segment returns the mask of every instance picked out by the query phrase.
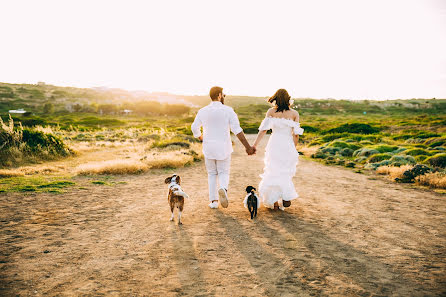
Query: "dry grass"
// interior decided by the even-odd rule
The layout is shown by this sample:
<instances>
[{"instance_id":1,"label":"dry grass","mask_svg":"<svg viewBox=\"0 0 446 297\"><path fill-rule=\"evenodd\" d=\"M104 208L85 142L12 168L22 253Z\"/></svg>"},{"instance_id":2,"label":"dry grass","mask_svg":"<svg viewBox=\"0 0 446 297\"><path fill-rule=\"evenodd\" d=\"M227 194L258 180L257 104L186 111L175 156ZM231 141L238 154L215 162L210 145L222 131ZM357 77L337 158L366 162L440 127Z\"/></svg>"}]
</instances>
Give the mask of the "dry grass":
<instances>
[{"instance_id":1,"label":"dry grass","mask_svg":"<svg viewBox=\"0 0 446 297\"><path fill-rule=\"evenodd\" d=\"M393 166L382 166L377 168L376 172L381 175L389 175L391 179L401 178L404 172L405 171L410 169L414 166L410 165L403 165L399 167Z\"/></svg>"},{"instance_id":2,"label":"dry grass","mask_svg":"<svg viewBox=\"0 0 446 297\"><path fill-rule=\"evenodd\" d=\"M64 168L60 168L53 166L28 166L20 169L20 171L27 175L40 174L47 174L60 171L60 170Z\"/></svg>"},{"instance_id":3,"label":"dry grass","mask_svg":"<svg viewBox=\"0 0 446 297\"><path fill-rule=\"evenodd\" d=\"M150 169L171 168L180 168L193 163L193 156L189 155L179 152L170 152L161 154L160 155L156 154L147 157L144 162L148 165Z\"/></svg>"},{"instance_id":4,"label":"dry grass","mask_svg":"<svg viewBox=\"0 0 446 297\"><path fill-rule=\"evenodd\" d=\"M144 172L149 169L148 165L136 160L124 159L116 159L114 160L110 160L99 162L93 162L79 165L76 169L77 174L81 175L98 174L136 174Z\"/></svg>"},{"instance_id":5,"label":"dry grass","mask_svg":"<svg viewBox=\"0 0 446 297\"><path fill-rule=\"evenodd\" d=\"M434 173L428 173L424 175L419 176L415 178L416 184L431 187L431 188L446 189L446 173L444 172L436 172Z\"/></svg>"},{"instance_id":6,"label":"dry grass","mask_svg":"<svg viewBox=\"0 0 446 297\"><path fill-rule=\"evenodd\" d=\"M0 178L12 177L23 176L24 176L24 173L22 171L13 169L0 169Z\"/></svg>"},{"instance_id":7,"label":"dry grass","mask_svg":"<svg viewBox=\"0 0 446 297\"><path fill-rule=\"evenodd\" d=\"M303 153L304 156L308 156L309 157L315 153L317 152L315 151L317 151L319 147L315 146L311 146L313 147L300 147L298 150L298 151Z\"/></svg>"},{"instance_id":8,"label":"dry grass","mask_svg":"<svg viewBox=\"0 0 446 297\"><path fill-rule=\"evenodd\" d=\"M76 173L80 175L101 174L137 174L145 172L150 169L171 168L179 168L193 163L194 159L193 156L182 151L172 151L170 152L163 152L161 153L155 152L140 159L130 158L109 160L98 162L92 162L79 165L76 169Z\"/></svg>"}]
</instances>

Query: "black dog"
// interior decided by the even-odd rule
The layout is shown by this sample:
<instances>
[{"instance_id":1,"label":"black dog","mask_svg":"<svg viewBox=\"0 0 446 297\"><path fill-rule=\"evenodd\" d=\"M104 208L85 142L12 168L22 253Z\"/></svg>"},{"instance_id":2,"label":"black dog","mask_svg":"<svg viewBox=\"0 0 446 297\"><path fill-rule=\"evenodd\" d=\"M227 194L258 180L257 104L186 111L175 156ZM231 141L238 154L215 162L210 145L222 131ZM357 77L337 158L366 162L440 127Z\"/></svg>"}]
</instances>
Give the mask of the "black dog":
<instances>
[{"instance_id":1,"label":"black dog","mask_svg":"<svg viewBox=\"0 0 446 297\"><path fill-rule=\"evenodd\" d=\"M251 219L252 219L257 216L257 210L260 204L260 200L256 194L255 195L256 188L252 187L253 186L249 186L247 187L246 188L246 192L248 193L244 200L244 204L246 208L248 208L249 211L251 215Z\"/></svg>"}]
</instances>

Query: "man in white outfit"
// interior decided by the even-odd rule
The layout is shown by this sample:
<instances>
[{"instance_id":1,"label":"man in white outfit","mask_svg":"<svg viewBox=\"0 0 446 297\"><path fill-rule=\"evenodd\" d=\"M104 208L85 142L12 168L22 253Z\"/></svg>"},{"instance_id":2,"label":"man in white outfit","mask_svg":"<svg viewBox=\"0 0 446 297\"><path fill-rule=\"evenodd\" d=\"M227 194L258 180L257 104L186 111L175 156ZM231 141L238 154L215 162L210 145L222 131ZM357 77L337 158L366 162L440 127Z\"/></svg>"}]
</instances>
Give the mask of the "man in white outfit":
<instances>
[{"instance_id":1,"label":"man in white outfit","mask_svg":"<svg viewBox=\"0 0 446 297\"><path fill-rule=\"evenodd\" d=\"M237 116L232 108L224 105L224 100L225 96L221 87L213 87L210 91L210 95L212 102L199 110L191 127L194 136L203 142L203 152L205 159L205 165L208 173L208 177L210 208L218 208L217 191L217 178L219 183L218 194L221 206L225 208L228 206L228 199L227 192L229 181L231 154L233 152L230 131L234 133L245 147L249 156L255 153L255 149L251 147L245 137ZM203 134L199 130L203 126Z\"/></svg>"}]
</instances>

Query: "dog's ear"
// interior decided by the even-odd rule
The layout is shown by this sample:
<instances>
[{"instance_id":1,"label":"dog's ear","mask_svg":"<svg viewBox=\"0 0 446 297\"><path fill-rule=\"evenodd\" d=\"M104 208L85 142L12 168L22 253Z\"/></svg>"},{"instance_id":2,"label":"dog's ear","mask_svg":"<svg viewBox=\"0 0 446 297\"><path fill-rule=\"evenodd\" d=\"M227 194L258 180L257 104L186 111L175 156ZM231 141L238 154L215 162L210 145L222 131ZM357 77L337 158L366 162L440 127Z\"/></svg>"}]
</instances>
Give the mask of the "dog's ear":
<instances>
[{"instance_id":1,"label":"dog's ear","mask_svg":"<svg viewBox=\"0 0 446 297\"><path fill-rule=\"evenodd\" d=\"M168 184L170 183L171 179L171 177L169 177L165 179L165 183Z\"/></svg>"},{"instance_id":2,"label":"dog's ear","mask_svg":"<svg viewBox=\"0 0 446 297\"><path fill-rule=\"evenodd\" d=\"M256 188L252 187L255 192L256 190Z\"/></svg>"},{"instance_id":3,"label":"dog's ear","mask_svg":"<svg viewBox=\"0 0 446 297\"><path fill-rule=\"evenodd\" d=\"M176 176L176 183L179 184L181 183L181 179L180 176Z\"/></svg>"}]
</instances>

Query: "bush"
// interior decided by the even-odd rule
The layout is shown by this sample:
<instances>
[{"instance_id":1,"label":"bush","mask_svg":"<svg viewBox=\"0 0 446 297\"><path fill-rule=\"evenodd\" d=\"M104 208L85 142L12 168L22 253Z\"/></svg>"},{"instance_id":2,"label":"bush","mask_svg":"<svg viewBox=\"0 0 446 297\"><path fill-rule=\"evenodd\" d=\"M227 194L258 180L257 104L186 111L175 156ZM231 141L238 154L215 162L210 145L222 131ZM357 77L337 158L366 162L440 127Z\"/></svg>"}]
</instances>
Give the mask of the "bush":
<instances>
[{"instance_id":1,"label":"bush","mask_svg":"<svg viewBox=\"0 0 446 297\"><path fill-rule=\"evenodd\" d=\"M190 146L190 144L186 142L182 141L169 140L165 141L158 141L153 143L151 147L154 148L166 148L172 146L176 146L184 148L189 148Z\"/></svg>"},{"instance_id":2,"label":"bush","mask_svg":"<svg viewBox=\"0 0 446 297\"><path fill-rule=\"evenodd\" d=\"M429 139L424 142L424 144L430 146L428 147L442 146L446 144L446 138L435 138L433 139Z\"/></svg>"},{"instance_id":3,"label":"bush","mask_svg":"<svg viewBox=\"0 0 446 297\"><path fill-rule=\"evenodd\" d=\"M320 129L315 127L304 125L302 125L301 128L305 130L304 131L308 133L311 132L309 133L314 132L318 132L319 130Z\"/></svg>"},{"instance_id":4,"label":"bush","mask_svg":"<svg viewBox=\"0 0 446 297\"><path fill-rule=\"evenodd\" d=\"M353 162L347 162L346 164L345 162L345 167L352 168L354 168L356 164Z\"/></svg>"},{"instance_id":5,"label":"bush","mask_svg":"<svg viewBox=\"0 0 446 297\"><path fill-rule=\"evenodd\" d=\"M406 183L413 183L416 177L427 173L432 172L432 169L424 165L422 165L418 164L412 168L407 170L403 172L402 176L400 177L395 178L396 183L397 182Z\"/></svg>"},{"instance_id":6,"label":"bush","mask_svg":"<svg viewBox=\"0 0 446 297\"><path fill-rule=\"evenodd\" d=\"M354 150L349 148L345 148L341 150L340 153L343 156L351 157L353 154Z\"/></svg>"},{"instance_id":7,"label":"bush","mask_svg":"<svg viewBox=\"0 0 446 297\"><path fill-rule=\"evenodd\" d=\"M375 149L381 153L391 152L397 150L398 148L398 146L381 145L374 148Z\"/></svg>"},{"instance_id":8,"label":"bush","mask_svg":"<svg viewBox=\"0 0 446 297\"><path fill-rule=\"evenodd\" d=\"M341 149L337 147L323 147L325 148L321 148L320 151L327 154L334 155L338 152L342 150Z\"/></svg>"},{"instance_id":9,"label":"bush","mask_svg":"<svg viewBox=\"0 0 446 297\"><path fill-rule=\"evenodd\" d=\"M327 157L328 156L324 153L320 151L316 151L315 153L311 155L311 158L319 158L323 159Z\"/></svg>"},{"instance_id":10,"label":"bush","mask_svg":"<svg viewBox=\"0 0 446 297\"><path fill-rule=\"evenodd\" d=\"M398 154L402 152L407 150L407 148L401 147L396 150L391 153Z\"/></svg>"},{"instance_id":11,"label":"bush","mask_svg":"<svg viewBox=\"0 0 446 297\"><path fill-rule=\"evenodd\" d=\"M335 140L337 141L334 141L327 146L342 148L348 148L349 146L350 145L344 142L340 141Z\"/></svg>"},{"instance_id":12,"label":"bush","mask_svg":"<svg viewBox=\"0 0 446 297\"><path fill-rule=\"evenodd\" d=\"M396 166L407 165L411 165L416 164L414 157L406 155L394 155L390 160L391 163Z\"/></svg>"},{"instance_id":13,"label":"bush","mask_svg":"<svg viewBox=\"0 0 446 297\"><path fill-rule=\"evenodd\" d=\"M430 155L430 153L425 150L421 149L409 149L411 150L406 150L405 153L407 155L415 156L422 155Z\"/></svg>"},{"instance_id":14,"label":"bush","mask_svg":"<svg viewBox=\"0 0 446 297\"><path fill-rule=\"evenodd\" d=\"M415 160L419 163L424 161L428 156L424 155L417 155L419 156L415 156Z\"/></svg>"},{"instance_id":15,"label":"bush","mask_svg":"<svg viewBox=\"0 0 446 297\"><path fill-rule=\"evenodd\" d=\"M379 151L371 148L362 148L355 151L354 150L353 156L358 157L368 157L372 155L380 153Z\"/></svg>"},{"instance_id":16,"label":"bush","mask_svg":"<svg viewBox=\"0 0 446 297\"><path fill-rule=\"evenodd\" d=\"M380 162L371 163L367 163L364 168L368 169L372 169L375 170L380 167L382 166L386 166L391 165L391 164L390 160L384 160Z\"/></svg>"},{"instance_id":17,"label":"bush","mask_svg":"<svg viewBox=\"0 0 446 297\"><path fill-rule=\"evenodd\" d=\"M445 168L446 166L446 153L440 153L426 159L425 162L426 163L432 166L436 167Z\"/></svg>"},{"instance_id":18,"label":"bush","mask_svg":"<svg viewBox=\"0 0 446 297\"><path fill-rule=\"evenodd\" d=\"M418 176L415 178L415 182L420 185L428 186L434 188L446 189L446 173L442 172L437 172L433 173L429 173L422 175Z\"/></svg>"},{"instance_id":19,"label":"bush","mask_svg":"<svg viewBox=\"0 0 446 297\"><path fill-rule=\"evenodd\" d=\"M393 156L387 153L382 153L380 154L375 154L369 157L367 161L369 163L374 163L379 162L385 160L391 159L392 157Z\"/></svg>"},{"instance_id":20,"label":"bush","mask_svg":"<svg viewBox=\"0 0 446 297\"><path fill-rule=\"evenodd\" d=\"M362 156L364 157L359 157L355 159L354 158L354 162L358 163L362 163L366 162L367 158L367 157Z\"/></svg>"},{"instance_id":21,"label":"bush","mask_svg":"<svg viewBox=\"0 0 446 297\"><path fill-rule=\"evenodd\" d=\"M7 126L0 118L0 166L11 166L16 165L21 161L23 157L28 157L34 159L51 159L57 157L70 155L72 152L64 143L60 138L52 134L21 127L21 124L18 129L14 129L14 123L11 117Z\"/></svg>"},{"instance_id":22,"label":"bush","mask_svg":"<svg viewBox=\"0 0 446 297\"><path fill-rule=\"evenodd\" d=\"M350 136L350 134L348 133L336 133L334 134L326 135L321 138L322 141L324 142L328 142L332 141L336 139Z\"/></svg>"},{"instance_id":23,"label":"bush","mask_svg":"<svg viewBox=\"0 0 446 297\"><path fill-rule=\"evenodd\" d=\"M367 124L357 123L354 123L350 124L344 124L336 128L331 129L323 132L323 134L336 133L342 133L346 132L348 133L369 134L377 133L381 130L379 129L371 126Z\"/></svg>"}]
</instances>

